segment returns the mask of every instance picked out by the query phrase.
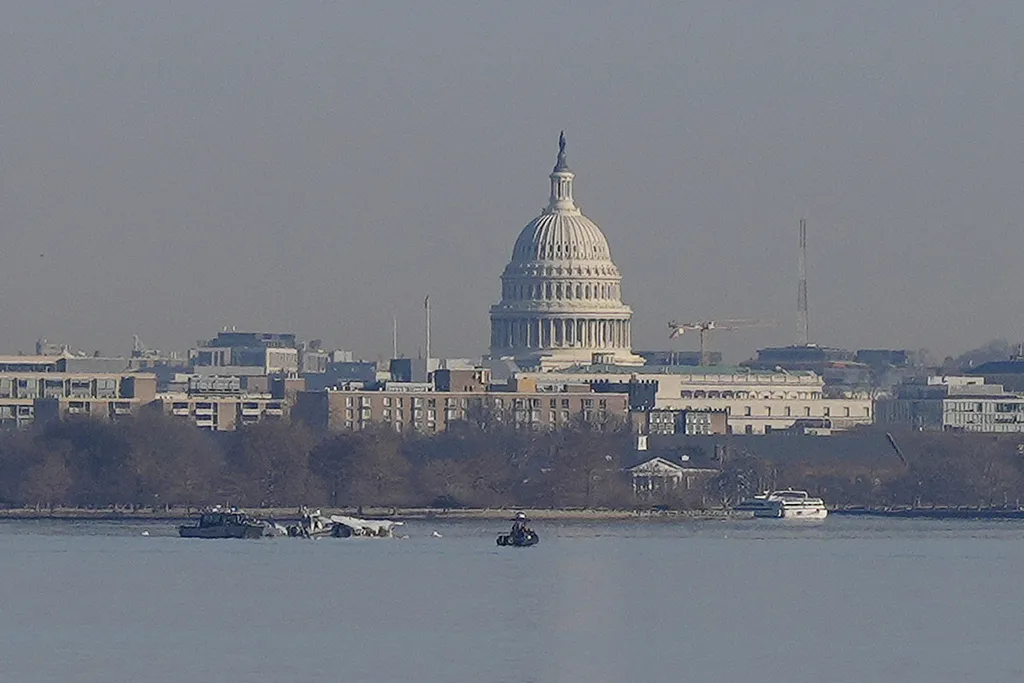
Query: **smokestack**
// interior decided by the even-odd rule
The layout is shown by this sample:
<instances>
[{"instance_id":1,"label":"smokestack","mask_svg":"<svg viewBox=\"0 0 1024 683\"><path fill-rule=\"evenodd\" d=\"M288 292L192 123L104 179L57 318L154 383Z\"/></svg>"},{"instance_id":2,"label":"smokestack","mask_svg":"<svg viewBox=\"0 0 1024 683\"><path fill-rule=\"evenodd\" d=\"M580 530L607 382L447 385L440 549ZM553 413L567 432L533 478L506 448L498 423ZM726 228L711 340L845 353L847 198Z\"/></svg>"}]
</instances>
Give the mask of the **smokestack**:
<instances>
[{"instance_id":1,"label":"smokestack","mask_svg":"<svg viewBox=\"0 0 1024 683\"><path fill-rule=\"evenodd\" d=\"M809 342L806 264L806 221L802 218L799 222L799 246L798 269L799 278L798 291L798 315L797 319L798 333L798 343L803 346L807 346Z\"/></svg>"}]
</instances>

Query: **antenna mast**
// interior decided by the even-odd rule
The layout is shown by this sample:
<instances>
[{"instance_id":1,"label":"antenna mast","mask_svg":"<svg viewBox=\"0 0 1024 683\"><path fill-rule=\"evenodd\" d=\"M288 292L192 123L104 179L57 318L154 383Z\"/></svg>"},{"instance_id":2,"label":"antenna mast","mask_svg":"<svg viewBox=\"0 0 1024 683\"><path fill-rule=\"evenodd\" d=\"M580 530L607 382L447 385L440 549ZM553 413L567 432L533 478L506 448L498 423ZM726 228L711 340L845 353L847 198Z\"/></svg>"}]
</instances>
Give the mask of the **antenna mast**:
<instances>
[{"instance_id":1,"label":"antenna mast","mask_svg":"<svg viewBox=\"0 0 1024 683\"><path fill-rule=\"evenodd\" d=\"M809 345L808 320L807 285L806 266L806 221L802 217L799 222L799 246L798 269L799 278L797 303L798 309L797 323L798 329L798 343L803 346Z\"/></svg>"},{"instance_id":2,"label":"antenna mast","mask_svg":"<svg viewBox=\"0 0 1024 683\"><path fill-rule=\"evenodd\" d=\"M425 370L426 374L425 381L429 376L430 354L430 312L429 295L427 295L424 302L425 314Z\"/></svg>"},{"instance_id":3,"label":"antenna mast","mask_svg":"<svg viewBox=\"0 0 1024 683\"><path fill-rule=\"evenodd\" d=\"M397 315L393 315L393 353L392 358L397 360L398 356L398 330Z\"/></svg>"}]
</instances>

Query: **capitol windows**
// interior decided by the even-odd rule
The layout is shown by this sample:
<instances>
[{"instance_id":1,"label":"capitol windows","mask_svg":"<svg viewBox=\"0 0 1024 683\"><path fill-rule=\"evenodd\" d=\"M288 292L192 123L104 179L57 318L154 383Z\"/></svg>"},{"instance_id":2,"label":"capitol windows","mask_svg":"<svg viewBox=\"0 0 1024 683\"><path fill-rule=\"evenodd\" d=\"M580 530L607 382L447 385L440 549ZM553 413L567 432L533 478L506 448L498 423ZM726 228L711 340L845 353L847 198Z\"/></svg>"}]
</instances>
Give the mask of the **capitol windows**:
<instances>
[{"instance_id":1,"label":"capitol windows","mask_svg":"<svg viewBox=\"0 0 1024 683\"><path fill-rule=\"evenodd\" d=\"M561 300L562 298L563 287L561 283L560 283L556 285L555 291L555 295L557 299Z\"/></svg>"},{"instance_id":2,"label":"capitol windows","mask_svg":"<svg viewBox=\"0 0 1024 683\"><path fill-rule=\"evenodd\" d=\"M582 296L582 285L578 284L576 286L576 298L581 300Z\"/></svg>"},{"instance_id":3,"label":"capitol windows","mask_svg":"<svg viewBox=\"0 0 1024 683\"><path fill-rule=\"evenodd\" d=\"M549 300L552 299L552 288L551 283L547 283L545 286L545 298Z\"/></svg>"}]
</instances>

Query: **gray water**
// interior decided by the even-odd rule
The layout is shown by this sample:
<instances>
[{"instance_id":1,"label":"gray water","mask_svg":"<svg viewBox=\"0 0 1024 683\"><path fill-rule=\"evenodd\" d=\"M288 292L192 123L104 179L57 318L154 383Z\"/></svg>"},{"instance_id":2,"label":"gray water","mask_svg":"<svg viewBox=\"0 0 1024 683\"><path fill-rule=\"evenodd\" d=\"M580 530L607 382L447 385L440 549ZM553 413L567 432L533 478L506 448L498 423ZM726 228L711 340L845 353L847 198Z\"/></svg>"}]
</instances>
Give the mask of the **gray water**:
<instances>
[{"instance_id":1,"label":"gray water","mask_svg":"<svg viewBox=\"0 0 1024 683\"><path fill-rule=\"evenodd\" d=\"M795 525L763 520L744 521L535 524L543 540L531 549L497 548L493 538L506 527L503 522L410 523L401 529L409 539L208 541L177 538L171 523L0 522L0 678L11 681L226 682L414 682L419 683L696 681L937 682L1024 679L1024 580L1024 523L830 518L821 524Z\"/></svg>"}]
</instances>

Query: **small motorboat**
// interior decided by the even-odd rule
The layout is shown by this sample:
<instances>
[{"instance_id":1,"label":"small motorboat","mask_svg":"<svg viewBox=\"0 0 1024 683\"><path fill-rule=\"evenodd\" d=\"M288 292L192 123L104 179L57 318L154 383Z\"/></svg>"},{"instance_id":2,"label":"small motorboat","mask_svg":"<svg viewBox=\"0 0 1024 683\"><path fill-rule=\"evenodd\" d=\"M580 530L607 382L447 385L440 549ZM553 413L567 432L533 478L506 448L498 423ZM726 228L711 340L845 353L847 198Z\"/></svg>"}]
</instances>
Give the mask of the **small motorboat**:
<instances>
[{"instance_id":1,"label":"small motorboat","mask_svg":"<svg viewBox=\"0 0 1024 683\"><path fill-rule=\"evenodd\" d=\"M514 519L510 533L497 536L497 545L502 546L525 547L533 546L539 542L539 537L537 533L526 525L528 521L524 513L518 513Z\"/></svg>"}]
</instances>

